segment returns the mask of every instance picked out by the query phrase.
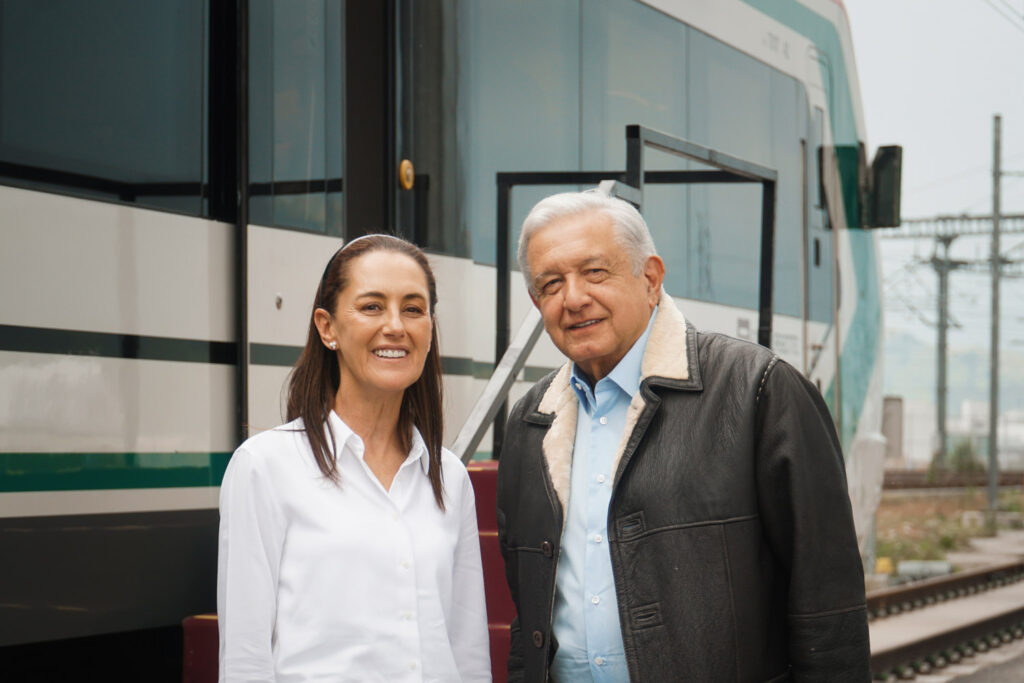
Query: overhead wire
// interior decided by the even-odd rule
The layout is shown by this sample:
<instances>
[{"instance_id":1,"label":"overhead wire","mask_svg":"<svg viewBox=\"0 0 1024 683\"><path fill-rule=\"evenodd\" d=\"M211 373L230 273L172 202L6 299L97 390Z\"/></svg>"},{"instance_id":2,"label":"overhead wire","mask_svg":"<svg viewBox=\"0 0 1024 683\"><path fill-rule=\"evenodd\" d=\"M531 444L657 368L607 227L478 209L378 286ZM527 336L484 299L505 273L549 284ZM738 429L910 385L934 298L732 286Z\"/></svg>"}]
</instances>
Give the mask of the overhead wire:
<instances>
[{"instance_id":1,"label":"overhead wire","mask_svg":"<svg viewBox=\"0 0 1024 683\"><path fill-rule=\"evenodd\" d=\"M984 2L997 12L1015 28L1023 33L1024 33L1024 25L1018 23L1012 14L1007 14L990 0L984 0Z\"/></svg>"},{"instance_id":2,"label":"overhead wire","mask_svg":"<svg viewBox=\"0 0 1024 683\"><path fill-rule=\"evenodd\" d=\"M1024 19L1024 12L1020 12L1007 2L1007 0L998 0L1003 5L1014 15L1021 19Z\"/></svg>"}]
</instances>

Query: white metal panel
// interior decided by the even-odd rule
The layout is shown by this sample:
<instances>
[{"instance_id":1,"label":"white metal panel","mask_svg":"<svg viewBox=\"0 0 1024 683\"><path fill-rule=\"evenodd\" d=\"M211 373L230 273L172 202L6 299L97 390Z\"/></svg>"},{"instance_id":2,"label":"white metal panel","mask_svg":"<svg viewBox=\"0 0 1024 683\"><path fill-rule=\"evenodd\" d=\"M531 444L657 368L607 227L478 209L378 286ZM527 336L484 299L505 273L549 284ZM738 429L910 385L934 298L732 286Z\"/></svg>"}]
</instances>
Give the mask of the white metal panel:
<instances>
[{"instance_id":1,"label":"white metal panel","mask_svg":"<svg viewBox=\"0 0 1024 683\"><path fill-rule=\"evenodd\" d=\"M219 487L176 487L174 488L27 492L0 493L0 518L53 516L62 515L101 514L201 509L218 508Z\"/></svg>"},{"instance_id":2,"label":"white metal panel","mask_svg":"<svg viewBox=\"0 0 1024 683\"><path fill-rule=\"evenodd\" d=\"M489 362L493 360L495 320L494 301L494 269L474 264L471 260L442 255L430 254L429 260L437 282L438 303L436 313L439 328L438 333L442 356L467 358Z\"/></svg>"},{"instance_id":3,"label":"white metal panel","mask_svg":"<svg viewBox=\"0 0 1024 683\"><path fill-rule=\"evenodd\" d=\"M320 278L329 259L343 243L340 238L299 231L250 225L248 235L248 330L250 343L296 346L304 346L314 299ZM282 301L279 309L277 304L279 296Z\"/></svg>"},{"instance_id":4,"label":"white metal panel","mask_svg":"<svg viewBox=\"0 0 1024 683\"><path fill-rule=\"evenodd\" d=\"M0 243L0 322L11 325L220 341L234 340L232 290L232 226L208 220L115 204L0 186Z\"/></svg>"},{"instance_id":5,"label":"white metal panel","mask_svg":"<svg viewBox=\"0 0 1024 683\"><path fill-rule=\"evenodd\" d=\"M229 451L234 449L234 367L228 365L6 352L0 352L0 452L132 452L153 453Z\"/></svg>"},{"instance_id":6,"label":"white metal panel","mask_svg":"<svg viewBox=\"0 0 1024 683\"><path fill-rule=\"evenodd\" d=\"M250 397L248 434L251 436L279 425L285 423L286 391L286 384L291 367L254 365L249 369L249 391Z\"/></svg>"}]
</instances>

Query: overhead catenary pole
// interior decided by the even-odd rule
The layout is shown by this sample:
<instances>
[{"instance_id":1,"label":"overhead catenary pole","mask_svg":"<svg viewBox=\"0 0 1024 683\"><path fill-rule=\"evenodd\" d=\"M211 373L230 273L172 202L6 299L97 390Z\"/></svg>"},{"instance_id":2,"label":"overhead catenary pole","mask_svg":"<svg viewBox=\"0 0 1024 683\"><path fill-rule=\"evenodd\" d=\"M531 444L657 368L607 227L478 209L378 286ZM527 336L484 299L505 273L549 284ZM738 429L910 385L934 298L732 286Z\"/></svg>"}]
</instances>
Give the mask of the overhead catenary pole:
<instances>
[{"instance_id":1,"label":"overhead catenary pole","mask_svg":"<svg viewBox=\"0 0 1024 683\"><path fill-rule=\"evenodd\" d=\"M997 504L998 462L999 371L999 358L1000 270L1001 266L1000 243L1000 234L1001 136L1001 116L997 114L994 118L993 139L993 194L991 260L992 293L991 318L990 379L988 473L988 501L989 523L994 529L995 515Z\"/></svg>"},{"instance_id":2,"label":"overhead catenary pole","mask_svg":"<svg viewBox=\"0 0 1024 683\"><path fill-rule=\"evenodd\" d=\"M936 357L937 367L936 400L936 412L938 439L936 454L936 464L944 467L947 463L947 431L946 424L948 391L947 386L947 357L948 313L949 306L948 285L951 266L949 255L950 244L954 238L944 237L937 240L943 247L943 256L933 258L933 264L938 278L939 288L938 302L937 349Z\"/></svg>"}]
</instances>

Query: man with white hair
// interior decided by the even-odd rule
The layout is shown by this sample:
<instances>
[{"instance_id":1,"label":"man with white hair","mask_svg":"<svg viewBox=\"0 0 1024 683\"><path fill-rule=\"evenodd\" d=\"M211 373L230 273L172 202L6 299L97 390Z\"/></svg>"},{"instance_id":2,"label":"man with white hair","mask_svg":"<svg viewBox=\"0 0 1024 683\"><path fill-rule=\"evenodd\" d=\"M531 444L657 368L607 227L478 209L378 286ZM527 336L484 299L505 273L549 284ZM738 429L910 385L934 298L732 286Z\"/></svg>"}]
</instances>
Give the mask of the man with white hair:
<instances>
[{"instance_id":1,"label":"man with white hair","mask_svg":"<svg viewBox=\"0 0 1024 683\"><path fill-rule=\"evenodd\" d=\"M533 387L510 413L499 469L498 492L499 538L516 611L509 664L509 681L866 681L870 679L864 583L839 444L828 408L813 385L767 348L690 327L662 286L665 270L642 217L629 203L592 191L553 195L536 204L524 222L519 245L519 264L551 340L571 360Z\"/></svg>"}]
</instances>

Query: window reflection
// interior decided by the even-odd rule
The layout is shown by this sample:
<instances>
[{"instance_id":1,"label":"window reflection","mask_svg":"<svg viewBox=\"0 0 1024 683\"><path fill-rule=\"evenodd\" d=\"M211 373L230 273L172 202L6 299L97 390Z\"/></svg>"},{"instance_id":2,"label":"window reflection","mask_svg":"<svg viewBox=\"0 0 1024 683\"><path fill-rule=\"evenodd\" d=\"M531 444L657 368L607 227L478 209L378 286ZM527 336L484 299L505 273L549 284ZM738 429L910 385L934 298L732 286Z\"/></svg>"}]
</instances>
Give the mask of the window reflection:
<instances>
[{"instance_id":1,"label":"window reflection","mask_svg":"<svg viewBox=\"0 0 1024 683\"><path fill-rule=\"evenodd\" d=\"M203 213L202 186L206 161L203 145L205 29L207 3L203 0L183 0L171 3L124 0L96 0L87 3L70 0L51 0L44 5L30 0L10 0L0 3L0 175L13 184L199 215Z\"/></svg>"},{"instance_id":2,"label":"window reflection","mask_svg":"<svg viewBox=\"0 0 1024 683\"><path fill-rule=\"evenodd\" d=\"M341 0L256 0L250 4L250 221L257 223L341 234L342 160L343 8Z\"/></svg>"}]
</instances>

